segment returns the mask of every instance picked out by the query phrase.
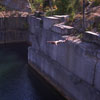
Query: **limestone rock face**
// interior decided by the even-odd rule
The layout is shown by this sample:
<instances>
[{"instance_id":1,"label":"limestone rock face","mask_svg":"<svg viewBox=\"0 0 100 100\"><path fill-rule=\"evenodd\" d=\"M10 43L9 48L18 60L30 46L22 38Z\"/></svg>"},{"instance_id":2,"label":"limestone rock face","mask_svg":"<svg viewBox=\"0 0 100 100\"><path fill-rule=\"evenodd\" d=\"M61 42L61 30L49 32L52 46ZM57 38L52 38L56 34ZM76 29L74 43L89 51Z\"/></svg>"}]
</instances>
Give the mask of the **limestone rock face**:
<instances>
[{"instance_id":1,"label":"limestone rock face","mask_svg":"<svg viewBox=\"0 0 100 100\"><path fill-rule=\"evenodd\" d=\"M0 4L6 5L5 6L10 8L11 9L22 11L29 12L31 11L30 5L28 1L29 0L0 0Z\"/></svg>"}]
</instances>

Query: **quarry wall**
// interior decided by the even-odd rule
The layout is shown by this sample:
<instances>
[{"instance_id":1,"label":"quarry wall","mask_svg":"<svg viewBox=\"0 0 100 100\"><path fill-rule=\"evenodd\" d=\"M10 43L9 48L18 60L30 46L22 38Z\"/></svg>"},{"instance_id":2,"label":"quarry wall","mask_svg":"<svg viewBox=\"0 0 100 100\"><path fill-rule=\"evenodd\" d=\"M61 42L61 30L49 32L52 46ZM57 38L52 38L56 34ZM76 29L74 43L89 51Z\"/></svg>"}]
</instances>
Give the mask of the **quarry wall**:
<instances>
[{"instance_id":1,"label":"quarry wall","mask_svg":"<svg viewBox=\"0 0 100 100\"><path fill-rule=\"evenodd\" d=\"M97 45L92 43L84 42L79 39L69 35L70 34L74 32L74 28L72 27L63 25L62 22L69 16L62 16L64 17L59 16L49 17L38 18L32 15L27 16L29 17L18 17L0 18L0 43L2 44L6 43L27 42L31 43L31 46L28 47L28 60L30 67L34 69L47 80L66 98L68 98L72 100L100 100L100 80L99 75L100 77L100 47ZM53 45L47 41L60 41L64 40L67 39L66 42L62 42L57 45Z\"/></svg>"},{"instance_id":2,"label":"quarry wall","mask_svg":"<svg viewBox=\"0 0 100 100\"><path fill-rule=\"evenodd\" d=\"M71 97L72 100L99 100L100 98L100 77L99 79L100 73L100 47L92 43L83 42L78 38L72 39L75 37L67 35L75 31L74 30L73 27L66 26L62 24L60 24L62 19L58 16L54 17L44 17L43 19L37 18L33 16L29 16L28 20L29 24L30 35L29 36L29 40L32 44L33 45L28 48L28 57L29 63L33 69L35 69L45 78L52 84L67 98L67 97ZM66 42L62 43L57 44L59 45L54 45L47 42L48 41L54 41L61 40L61 41L69 37L69 38Z\"/></svg>"}]
</instances>

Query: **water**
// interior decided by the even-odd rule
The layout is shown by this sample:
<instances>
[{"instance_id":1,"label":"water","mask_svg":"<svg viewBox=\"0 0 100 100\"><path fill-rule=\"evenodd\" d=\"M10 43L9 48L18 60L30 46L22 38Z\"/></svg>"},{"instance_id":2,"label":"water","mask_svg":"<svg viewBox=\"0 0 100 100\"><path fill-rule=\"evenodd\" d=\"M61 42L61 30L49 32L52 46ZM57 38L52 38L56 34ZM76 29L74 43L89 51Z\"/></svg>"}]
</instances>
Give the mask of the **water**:
<instances>
[{"instance_id":1,"label":"water","mask_svg":"<svg viewBox=\"0 0 100 100\"><path fill-rule=\"evenodd\" d=\"M11 44L12 45L1 45L0 48L0 100L64 100L57 92L41 79L40 78L35 72L29 71L29 68L27 62L27 46L23 44L17 45L17 43L15 48L15 46Z\"/></svg>"}]
</instances>

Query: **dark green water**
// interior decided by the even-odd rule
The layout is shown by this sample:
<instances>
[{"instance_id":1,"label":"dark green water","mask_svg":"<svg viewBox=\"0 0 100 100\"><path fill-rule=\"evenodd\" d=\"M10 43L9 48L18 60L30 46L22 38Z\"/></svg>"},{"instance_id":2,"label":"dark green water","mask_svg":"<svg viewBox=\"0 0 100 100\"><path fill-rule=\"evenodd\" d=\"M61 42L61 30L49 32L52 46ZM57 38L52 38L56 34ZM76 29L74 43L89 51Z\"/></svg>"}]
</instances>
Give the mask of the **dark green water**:
<instances>
[{"instance_id":1,"label":"dark green water","mask_svg":"<svg viewBox=\"0 0 100 100\"><path fill-rule=\"evenodd\" d=\"M44 80L40 79L35 72L33 72L29 71L28 65L27 62L27 46L23 44L16 44L16 48L15 46L11 44L12 45L1 45L0 48L0 100L64 100L57 92L46 83L45 84Z\"/></svg>"}]
</instances>

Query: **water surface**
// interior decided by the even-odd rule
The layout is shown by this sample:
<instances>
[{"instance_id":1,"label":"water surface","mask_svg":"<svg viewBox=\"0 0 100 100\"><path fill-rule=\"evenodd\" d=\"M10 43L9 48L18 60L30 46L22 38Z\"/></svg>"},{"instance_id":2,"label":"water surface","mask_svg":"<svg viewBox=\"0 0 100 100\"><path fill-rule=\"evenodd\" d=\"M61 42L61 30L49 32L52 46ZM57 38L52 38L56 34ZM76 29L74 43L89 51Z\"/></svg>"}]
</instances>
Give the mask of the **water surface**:
<instances>
[{"instance_id":1,"label":"water surface","mask_svg":"<svg viewBox=\"0 0 100 100\"><path fill-rule=\"evenodd\" d=\"M29 69L27 61L27 45L23 44L16 44L16 46L12 44L8 45L0 45L0 100L64 100L55 90L46 83L41 79L40 78L35 72L31 71L29 71Z\"/></svg>"}]
</instances>

